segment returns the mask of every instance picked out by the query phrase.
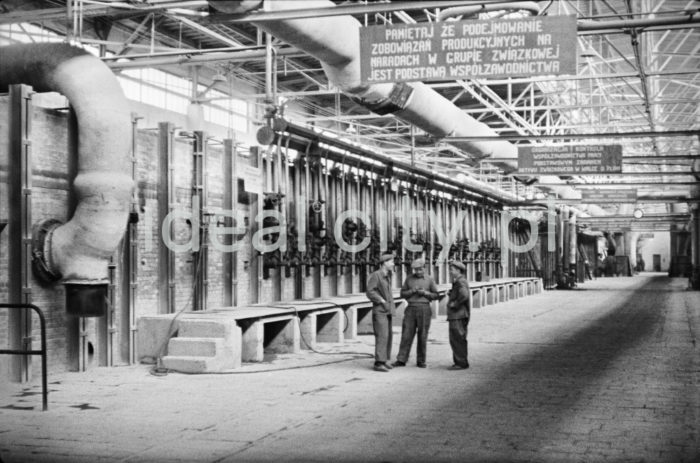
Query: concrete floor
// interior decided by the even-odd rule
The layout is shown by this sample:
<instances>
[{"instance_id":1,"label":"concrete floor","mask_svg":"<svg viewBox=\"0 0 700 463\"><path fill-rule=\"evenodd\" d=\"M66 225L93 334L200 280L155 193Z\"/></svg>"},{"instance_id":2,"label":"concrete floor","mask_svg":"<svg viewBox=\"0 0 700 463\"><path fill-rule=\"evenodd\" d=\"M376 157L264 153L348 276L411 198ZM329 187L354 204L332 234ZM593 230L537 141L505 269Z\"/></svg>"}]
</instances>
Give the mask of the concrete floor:
<instances>
[{"instance_id":1,"label":"concrete floor","mask_svg":"<svg viewBox=\"0 0 700 463\"><path fill-rule=\"evenodd\" d=\"M41 412L40 386L17 386L0 392L0 461L5 462L133 462L362 461L589 462L700 462L700 357L696 340L700 333L700 292L685 291L687 280L646 273L639 276L597 279L570 291L553 291L475 310L470 325L470 370L448 371L451 360L445 320L435 319L431 331L427 369L416 369L414 350L407 366L387 373L373 372L371 359L311 353L281 356L259 365L246 364L238 374L154 376L146 365L95 369L89 372L57 374L50 377L49 411ZM329 351L373 352L373 337L361 336L359 341L322 346ZM401 329L395 326L396 344Z\"/></svg>"}]
</instances>

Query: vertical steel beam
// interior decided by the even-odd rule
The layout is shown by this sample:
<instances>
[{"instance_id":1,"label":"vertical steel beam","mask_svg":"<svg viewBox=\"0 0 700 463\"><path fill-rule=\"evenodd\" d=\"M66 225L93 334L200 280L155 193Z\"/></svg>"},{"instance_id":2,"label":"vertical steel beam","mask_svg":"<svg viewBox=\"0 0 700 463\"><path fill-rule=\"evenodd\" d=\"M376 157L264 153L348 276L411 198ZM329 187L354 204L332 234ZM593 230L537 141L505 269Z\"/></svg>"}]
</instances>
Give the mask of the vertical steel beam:
<instances>
[{"instance_id":1,"label":"vertical steel beam","mask_svg":"<svg viewBox=\"0 0 700 463\"><path fill-rule=\"evenodd\" d=\"M158 207L157 240L160 244L160 232L166 217L174 208L175 197L173 149L175 126L170 123L164 122L159 124L159 143L158 154L159 158L158 169L159 176L157 198ZM164 243L158 246L159 266L159 314L171 313L175 312L175 284L174 280L175 266L175 257L173 251ZM172 236L172 226L167 230L168 236Z\"/></svg>"},{"instance_id":2,"label":"vertical steel beam","mask_svg":"<svg viewBox=\"0 0 700 463\"><path fill-rule=\"evenodd\" d=\"M281 229L279 235L278 240L283 240L286 236L286 226L287 216L285 208L286 202L290 199L285 196L282 191L283 173L282 149L281 147L282 139L279 137L275 146L274 156L270 151L270 162L274 162L273 169L274 184L275 188L273 191L278 194L281 201L278 212L281 216L280 225ZM273 283L275 296L275 300L282 300L285 277L283 269L281 265L283 256L283 252L281 248L278 252L280 256L279 266L273 274L274 281Z\"/></svg>"},{"instance_id":3,"label":"vertical steel beam","mask_svg":"<svg viewBox=\"0 0 700 463\"><path fill-rule=\"evenodd\" d=\"M90 356L89 341L88 336L91 329L94 333L96 320L84 317L70 317L67 323L68 327L69 360L74 371L87 371L89 364ZM69 183L73 183L78 174L79 152L79 139L78 141L79 130L77 116L74 110L70 110L68 117L68 122L67 175ZM67 217L74 216L78 201L75 188L69 188L67 198Z\"/></svg>"},{"instance_id":4,"label":"vertical steel beam","mask_svg":"<svg viewBox=\"0 0 700 463\"><path fill-rule=\"evenodd\" d=\"M194 276L194 287L193 310L198 311L205 310L207 306L208 282L208 222L209 218L208 209L207 155L206 151L207 143L206 134L201 131L194 131L193 160L193 198L198 198L199 204L198 210L199 244L198 250L193 253L193 258L195 267Z\"/></svg>"},{"instance_id":5,"label":"vertical steel beam","mask_svg":"<svg viewBox=\"0 0 700 463\"><path fill-rule=\"evenodd\" d=\"M28 304L32 302L32 293L30 285L32 232L31 222L32 218L31 202L32 184L31 116L32 108L31 100L32 88L24 85L12 85L9 89L10 106L9 127L10 149L8 179L8 269L9 299L10 303ZM30 311L11 311L9 316L10 344L14 349L31 350L32 332ZM11 361L11 371L12 377L22 382L31 381L31 357L24 355L15 357Z\"/></svg>"},{"instance_id":6,"label":"vertical steel beam","mask_svg":"<svg viewBox=\"0 0 700 463\"><path fill-rule=\"evenodd\" d=\"M136 302L138 283L138 217L139 209L138 186L136 186L132 202L130 218L126 237L128 246L124 250L124 265L122 269L122 294L121 343L122 358L128 359L129 364L137 363L136 354L137 347L136 342L137 337ZM138 145L138 120L142 118L132 112L132 137L131 160L131 175L135 185L137 185L138 173L138 161L137 157Z\"/></svg>"},{"instance_id":7,"label":"vertical steel beam","mask_svg":"<svg viewBox=\"0 0 700 463\"><path fill-rule=\"evenodd\" d=\"M691 211L691 220L692 224L691 229L692 275L691 273L690 286L696 290L700 290L700 207L696 204Z\"/></svg>"},{"instance_id":8,"label":"vertical steel beam","mask_svg":"<svg viewBox=\"0 0 700 463\"><path fill-rule=\"evenodd\" d=\"M233 140L226 138L223 142L222 164L223 176L223 192L222 207L224 211L233 211L235 206L234 195L237 195L237 185L234 185L235 176L233 167L235 163L234 156L236 156ZM235 306L234 296L235 266L236 261L231 252L223 252L222 257L223 285L223 306L228 307ZM234 238L228 233L220 238L213 239L222 239L224 245L231 245ZM228 222L224 225L227 227L233 226ZM235 224L237 227L241 224Z\"/></svg>"},{"instance_id":9,"label":"vertical steel beam","mask_svg":"<svg viewBox=\"0 0 700 463\"><path fill-rule=\"evenodd\" d=\"M305 237L303 231L306 226L302 223L303 215L301 212L301 208L305 207L305 201L302 196L301 187L301 173L302 159L298 156L293 165L292 188L296 204L296 208L294 208L294 217L295 221L297 245L296 249L298 261L296 266L293 268L294 276L294 298L298 299L302 298L303 292L303 279L301 259L303 246Z\"/></svg>"},{"instance_id":10,"label":"vertical steel beam","mask_svg":"<svg viewBox=\"0 0 700 463\"><path fill-rule=\"evenodd\" d=\"M109 281L108 288L108 306L106 316L98 319L99 335L104 339L100 344L99 354L100 358L99 364L102 366L114 366L114 345L116 329L115 320L117 315L116 310L117 277L116 276L117 262L112 255L108 264L108 277ZM103 351L102 346L106 347Z\"/></svg>"},{"instance_id":11,"label":"vertical steel beam","mask_svg":"<svg viewBox=\"0 0 700 463\"><path fill-rule=\"evenodd\" d=\"M258 222L258 218L262 217L265 187L270 180L270 174L265 172L262 149L258 149L251 153L250 160L259 170L263 178L262 184L263 186L263 191L255 195L255 199L251 205L251 211L255 211L255 217L251 217L251 224L255 224L251 231L251 237L253 233L263 227L262 221ZM251 274L257 277L250 279L256 281L254 293L255 300L253 302L262 302L262 292L264 281L263 255L253 248L251 259L255 264L251 270Z\"/></svg>"},{"instance_id":12,"label":"vertical steel beam","mask_svg":"<svg viewBox=\"0 0 700 463\"><path fill-rule=\"evenodd\" d=\"M327 195L326 199L327 203L326 235L329 239L327 244L330 248L327 254L330 258L331 263L338 258L336 247L339 238L334 234L335 221L338 215L337 204L337 176L334 174L336 166L335 162L331 163L326 156L326 165L327 173L326 175ZM336 264L329 267L330 283L330 296L335 296L339 294L338 285L339 268Z\"/></svg>"}]
</instances>

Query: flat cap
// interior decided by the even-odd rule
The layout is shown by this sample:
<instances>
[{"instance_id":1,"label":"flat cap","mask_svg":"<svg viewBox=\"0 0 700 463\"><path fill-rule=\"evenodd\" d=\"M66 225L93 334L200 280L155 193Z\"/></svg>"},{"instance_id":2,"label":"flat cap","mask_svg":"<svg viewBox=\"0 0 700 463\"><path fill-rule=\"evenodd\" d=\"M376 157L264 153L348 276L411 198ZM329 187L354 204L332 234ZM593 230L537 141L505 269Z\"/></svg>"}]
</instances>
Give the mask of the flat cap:
<instances>
[{"instance_id":1,"label":"flat cap","mask_svg":"<svg viewBox=\"0 0 700 463\"><path fill-rule=\"evenodd\" d=\"M416 268L423 268L425 265L425 260L421 258L414 260L411 264L411 268L415 269Z\"/></svg>"},{"instance_id":2,"label":"flat cap","mask_svg":"<svg viewBox=\"0 0 700 463\"><path fill-rule=\"evenodd\" d=\"M455 268L459 270L460 272L464 272L466 268L464 264L462 262L456 261L452 261L451 263L450 261L450 266Z\"/></svg>"},{"instance_id":3,"label":"flat cap","mask_svg":"<svg viewBox=\"0 0 700 463\"><path fill-rule=\"evenodd\" d=\"M382 254L380 258L380 262L382 263L392 259L394 259L394 255L390 253L386 253L388 254Z\"/></svg>"}]
</instances>

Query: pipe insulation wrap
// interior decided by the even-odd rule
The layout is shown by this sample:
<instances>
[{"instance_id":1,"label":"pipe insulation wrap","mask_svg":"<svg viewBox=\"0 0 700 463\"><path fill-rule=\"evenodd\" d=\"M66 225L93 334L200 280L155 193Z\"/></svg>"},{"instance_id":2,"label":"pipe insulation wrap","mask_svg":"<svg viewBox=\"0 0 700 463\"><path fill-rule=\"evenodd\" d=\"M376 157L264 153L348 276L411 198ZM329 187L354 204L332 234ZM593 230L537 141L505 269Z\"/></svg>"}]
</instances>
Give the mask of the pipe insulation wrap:
<instances>
[{"instance_id":1,"label":"pipe insulation wrap","mask_svg":"<svg viewBox=\"0 0 700 463\"><path fill-rule=\"evenodd\" d=\"M108 279L108 259L116 249L126 229L133 187L131 176L131 122L130 109L116 78L109 68L98 59L80 48L60 43L13 45L0 48L0 90L12 84L26 84L41 92L54 91L61 93L68 99L75 112L78 123L78 173L73 183L77 203L74 215L69 221L55 229L51 239L51 255L47 257L54 271L60 273L65 280L91 281Z\"/></svg>"},{"instance_id":2,"label":"pipe insulation wrap","mask_svg":"<svg viewBox=\"0 0 700 463\"><path fill-rule=\"evenodd\" d=\"M210 6L220 12L228 14L244 14L259 8L263 5L263 0L245 0L231 1L211 0L209 2Z\"/></svg>"},{"instance_id":3,"label":"pipe insulation wrap","mask_svg":"<svg viewBox=\"0 0 700 463\"><path fill-rule=\"evenodd\" d=\"M444 21L448 19L453 19L457 17L468 18L482 13L505 10L516 11L525 10L536 16L540 13L540 8L536 1L519 1L517 2L508 2L489 4L485 4L466 6L459 6L445 9L439 12L437 16L437 21Z\"/></svg>"}]
</instances>

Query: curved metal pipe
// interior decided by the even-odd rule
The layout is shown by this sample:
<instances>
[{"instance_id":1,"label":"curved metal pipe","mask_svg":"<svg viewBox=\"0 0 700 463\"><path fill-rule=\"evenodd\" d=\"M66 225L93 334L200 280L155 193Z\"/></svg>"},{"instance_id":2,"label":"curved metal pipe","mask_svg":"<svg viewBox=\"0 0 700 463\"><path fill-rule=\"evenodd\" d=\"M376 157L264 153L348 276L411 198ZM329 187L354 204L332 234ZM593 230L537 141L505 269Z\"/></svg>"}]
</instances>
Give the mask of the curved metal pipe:
<instances>
[{"instance_id":1,"label":"curved metal pipe","mask_svg":"<svg viewBox=\"0 0 700 463\"><path fill-rule=\"evenodd\" d=\"M373 84L362 84L360 76L360 54L359 31L362 24L350 15L322 18L286 19L251 23L261 29L319 59L326 74L333 84L371 110L379 114L392 113L395 117L419 127L435 138L451 136L497 135L488 126L467 115L447 99L423 83ZM506 141L461 141L451 143L477 158L485 158L498 153L499 157L516 158L516 146ZM233 10L241 12L241 1L211 1L209 6L224 13ZM300 8L297 2L278 2L265 2L266 11L282 11ZM304 1L304 8L334 7L335 3L328 0Z\"/></svg>"},{"instance_id":2,"label":"curved metal pipe","mask_svg":"<svg viewBox=\"0 0 700 463\"><path fill-rule=\"evenodd\" d=\"M658 18L634 19L610 20L603 21L577 20L577 27L578 31L591 31L613 29L640 28L655 26L663 26L686 25L700 23L700 16L697 10L692 10L683 16L673 16Z\"/></svg>"},{"instance_id":3,"label":"curved metal pipe","mask_svg":"<svg viewBox=\"0 0 700 463\"><path fill-rule=\"evenodd\" d=\"M360 76L360 49L359 38L360 22L348 15L321 18L287 19L251 22L259 28L318 59L330 81L367 108L379 114L391 113L396 117L420 128L437 139L447 136L455 137L462 136L468 137L481 136L497 137L497 133L485 124L476 120L431 88L421 82L405 83L362 84ZM450 144L465 151L475 158L489 158L508 171L513 171L517 157L517 147L508 141L450 140ZM209 0L212 9L225 13L244 13L260 7L263 1L252 1L247 4L248 10L243 9L241 1L223 1ZM511 7L540 12L535 2L504 2L496 5L466 7L486 11ZM298 2L278 2L265 2L266 11L280 11L299 9ZM334 3L328 0L314 0L303 2L306 8L335 7ZM555 190L560 196L579 197L572 189L565 184ZM513 196L510 201L519 200Z\"/></svg>"},{"instance_id":4,"label":"curved metal pipe","mask_svg":"<svg viewBox=\"0 0 700 463\"><path fill-rule=\"evenodd\" d=\"M73 182L77 203L74 215L67 223L53 228L47 236L46 263L51 274L73 282L106 282L108 275L108 260L117 247L125 231L133 187L130 169L130 111L120 86L112 72L100 60L81 49L67 44L46 43L15 45L0 47L0 90L12 84L26 83L39 92L56 91L67 97L77 115L79 140L78 155L78 173Z\"/></svg>"},{"instance_id":5,"label":"curved metal pipe","mask_svg":"<svg viewBox=\"0 0 700 463\"><path fill-rule=\"evenodd\" d=\"M540 9L536 2L530 1L532 2L506 2L500 3L469 6L465 6L449 8L442 10L437 16L437 21L443 21L446 19L461 16L469 17L481 13L504 10L509 10L518 11L522 10L529 11L535 15L539 15Z\"/></svg>"},{"instance_id":6,"label":"curved metal pipe","mask_svg":"<svg viewBox=\"0 0 700 463\"><path fill-rule=\"evenodd\" d=\"M211 7L220 12L228 14L242 14L250 12L261 7L263 3L263 0L247 0L229 1L211 0L208 2Z\"/></svg>"}]
</instances>

